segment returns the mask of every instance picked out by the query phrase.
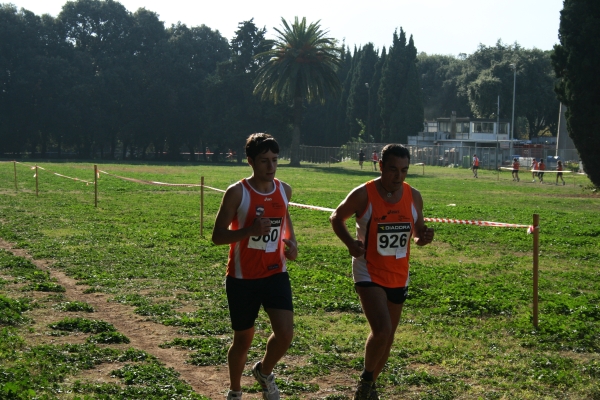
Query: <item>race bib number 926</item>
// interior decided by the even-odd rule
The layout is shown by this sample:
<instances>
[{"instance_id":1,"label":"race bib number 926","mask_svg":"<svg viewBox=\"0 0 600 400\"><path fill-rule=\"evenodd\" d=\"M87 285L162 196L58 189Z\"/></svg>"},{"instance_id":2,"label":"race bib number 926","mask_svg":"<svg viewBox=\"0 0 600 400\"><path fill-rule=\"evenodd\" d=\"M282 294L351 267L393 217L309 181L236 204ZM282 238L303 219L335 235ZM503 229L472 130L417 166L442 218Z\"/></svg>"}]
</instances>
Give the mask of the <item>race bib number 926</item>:
<instances>
[{"instance_id":1,"label":"race bib number 926","mask_svg":"<svg viewBox=\"0 0 600 400\"><path fill-rule=\"evenodd\" d=\"M379 223L377 226L377 246L378 254L385 256L393 256L396 258L401 258L406 257L407 250L411 232L411 222L397 222L395 223Z\"/></svg>"}]
</instances>

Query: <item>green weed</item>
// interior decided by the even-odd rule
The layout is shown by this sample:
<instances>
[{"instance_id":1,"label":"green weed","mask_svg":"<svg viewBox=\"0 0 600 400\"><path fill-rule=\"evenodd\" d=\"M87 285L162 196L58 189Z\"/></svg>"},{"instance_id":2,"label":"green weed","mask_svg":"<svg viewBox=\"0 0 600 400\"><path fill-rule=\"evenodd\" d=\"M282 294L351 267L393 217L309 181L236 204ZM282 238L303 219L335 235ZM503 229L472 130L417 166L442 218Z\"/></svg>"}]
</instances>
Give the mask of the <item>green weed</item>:
<instances>
[{"instance_id":1,"label":"green weed","mask_svg":"<svg viewBox=\"0 0 600 400\"><path fill-rule=\"evenodd\" d=\"M86 333L116 332L116 330L113 325L104 321L96 320L89 320L84 318L76 317L74 318L66 318L58 322L47 325L52 329L71 332L76 331Z\"/></svg>"}]
</instances>

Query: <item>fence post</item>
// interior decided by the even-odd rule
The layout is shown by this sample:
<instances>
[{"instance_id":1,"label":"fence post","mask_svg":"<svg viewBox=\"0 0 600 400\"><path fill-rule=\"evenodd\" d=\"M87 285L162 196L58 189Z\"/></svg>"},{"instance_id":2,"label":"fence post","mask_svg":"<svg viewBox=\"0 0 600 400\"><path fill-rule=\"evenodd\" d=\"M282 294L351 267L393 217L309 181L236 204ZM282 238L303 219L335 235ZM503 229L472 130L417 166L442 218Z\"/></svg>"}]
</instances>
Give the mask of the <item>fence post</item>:
<instances>
[{"instance_id":1,"label":"fence post","mask_svg":"<svg viewBox=\"0 0 600 400\"><path fill-rule=\"evenodd\" d=\"M204 199L204 176L201 176L201 192L200 211L200 236L203 237L203 219Z\"/></svg>"},{"instance_id":2,"label":"fence post","mask_svg":"<svg viewBox=\"0 0 600 400\"><path fill-rule=\"evenodd\" d=\"M36 180L35 178L36 186L36 198L38 195L38 167L36 163L35 168L35 176Z\"/></svg>"},{"instance_id":3,"label":"fence post","mask_svg":"<svg viewBox=\"0 0 600 400\"><path fill-rule=\"evenodd\" d=\"M539 214L533 214L533 228L534 226L533 235L533 300L533 324L536 329L538 328L538 291L539 251Z\"/></svg>"},{"instance_id":4,"label":"fence post","mask_svg":"<svg viewBox=\"0 0 600 400\"><path fill-rule=\"evenodd\" d=\"M13 161L14 169L14 178L15 190L18 191L17 179L16 162L17 161Z\"/></svg>"},{"instance_id":5,"label":"fence post","mask_svg":"<svg viewBox=\"0 0 600 400\"><path fill-rule=\"evenodd\" d=\"M97 182L98 176L98 172L97 165L94 165L94 184L95 202L95 207L97 207L98 197L98 180Z\"/></svg>"}]
</instances>

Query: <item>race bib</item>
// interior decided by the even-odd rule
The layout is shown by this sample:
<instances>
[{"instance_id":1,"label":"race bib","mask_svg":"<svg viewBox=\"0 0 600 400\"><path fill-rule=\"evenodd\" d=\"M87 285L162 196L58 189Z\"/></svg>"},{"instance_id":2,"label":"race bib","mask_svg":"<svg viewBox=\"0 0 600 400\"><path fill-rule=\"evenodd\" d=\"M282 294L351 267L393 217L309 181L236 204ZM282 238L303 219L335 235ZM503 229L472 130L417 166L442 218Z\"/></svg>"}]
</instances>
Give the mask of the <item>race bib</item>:
<instances>
[{"instance_id":1,"label":"race bib","mask_svg":"<svg viewBox=\"0 0 600 400\"><path fill-rule=\"evenodd\" d=\"M411 223L407 222L399 222L395 223L379 223L377 226L377 246L378 254L385 256L393 256L397 259L406 257L411 231Z\"/></svg>"},{"instance_id":2,"label":"race bib","mask_svg":"<svg viewBox=\"0 0 600 400\"><path fill-rule=\"evenodd\" d=\"M248 244L248 248L264 251L268 253L274 252L277 250L280 236L281 232L282 218L269 218L271 225L271 230L269 234L261 236L254 236L250 237Z\"/></svg>"}]
</instances>

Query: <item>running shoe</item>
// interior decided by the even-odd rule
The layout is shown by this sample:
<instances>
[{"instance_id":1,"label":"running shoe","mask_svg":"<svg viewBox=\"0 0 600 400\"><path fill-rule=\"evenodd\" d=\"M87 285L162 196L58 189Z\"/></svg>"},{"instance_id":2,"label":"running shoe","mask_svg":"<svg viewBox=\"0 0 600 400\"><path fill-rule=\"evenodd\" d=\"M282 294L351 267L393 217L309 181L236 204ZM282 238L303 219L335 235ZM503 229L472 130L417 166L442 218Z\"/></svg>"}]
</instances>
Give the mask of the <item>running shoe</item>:
<instances>
[{"instance_id":1,"label":"running shoe","mask_svg":"<svg viewBox=\"0 0 600 400\"><path fill-rule=\"evenodd\" d=\"M367 381L362 378L358 383L353 399L356 400L379 400L379 398L375 387L375 383L371 381Z\"/></svg>"},{"instance_id":2,"label":"running shoe","mask_svg":"<svg viewBox=\"0 0 600 400\"><path fill-rule=\"evenodd\" d=\"M264 400L280 400L280 395L279 390L275 382L275 377L273 373L272 373L267 376L263 375L260 371L261 362L257 362L252 369L252 373L255 378L262 388L262 395Z\"/></svg>"},{"instance_id":3,"label":"running shoe","mask_svg":"<svg viewBox=\"0 0 600 400\"><path fill-rule=\"evenodd\" d=\"M242 398L242 392L240 391L235 391L229 390L227 397L227 400L241 400Z\"/></svg>"}]
</instances>

